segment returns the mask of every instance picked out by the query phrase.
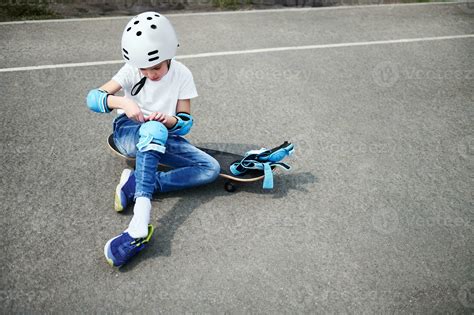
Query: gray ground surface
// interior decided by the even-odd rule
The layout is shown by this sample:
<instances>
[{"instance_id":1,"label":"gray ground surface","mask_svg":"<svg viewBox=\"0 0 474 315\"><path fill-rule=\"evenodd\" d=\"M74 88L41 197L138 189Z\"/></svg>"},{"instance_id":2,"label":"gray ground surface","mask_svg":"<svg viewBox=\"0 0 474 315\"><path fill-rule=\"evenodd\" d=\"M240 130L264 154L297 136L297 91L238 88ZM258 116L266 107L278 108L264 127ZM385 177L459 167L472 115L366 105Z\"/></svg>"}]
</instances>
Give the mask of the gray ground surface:
<instances>
[{"instance_id":1,"label":"gray ground surface","mask_svg":"<svg viewBox=\"0 0 474 315\"><path fill-rule=\"evenodd\" d=\"M223 190L221 180L207 186L158 196L153 203L152 223L157 227L151 246L127 266L117 271L106 264L102 251L104 243L127 226L132 213L118 214L113 211L113 191L125 162L109 154L106 144L113 116L93 114L84 106L87 91L109 79L121 65L0 73L2 148L1 188L2 210L1 301L1 312L161 312L360 313L472 313L474 305L473 228L473 38L440 41L281 52L182 60L192 71L201 96L192 104L197 123L188 138L195 144L241 152L248 149L280 144L284 139L294 142L297 150L290 173L278 173L274 191L263 191L258 184L245 186L232 195ZM473 33L473 11L457 4L271 13L172 17L182 43L181 55L227 50L469 34ZM0 25L2 68L34 65L119 59L119 37L127 19L105 21L11 25Z\"/></svg>"}]
</instances>

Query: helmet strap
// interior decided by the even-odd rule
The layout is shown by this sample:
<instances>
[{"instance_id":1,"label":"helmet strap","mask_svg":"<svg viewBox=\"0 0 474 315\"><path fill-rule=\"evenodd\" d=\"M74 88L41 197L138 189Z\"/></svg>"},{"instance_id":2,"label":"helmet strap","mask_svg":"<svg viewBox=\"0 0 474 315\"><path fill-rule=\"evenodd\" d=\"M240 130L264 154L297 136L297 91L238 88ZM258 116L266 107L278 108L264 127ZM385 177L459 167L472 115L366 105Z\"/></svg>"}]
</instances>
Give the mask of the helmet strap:
<instances>
[{"instance_id":1,"label":"helmet strap","mask_svg":"<svg viewBox=\"0 0 474 315\"><path fill-rule=\"evenodd\" d=\"M138 94L144 86L146 79L145 75L139 82L134 85L131 91L131 95L134 96Z\"/></svg>"},{"instance_id":2,"label":"helmet strap","mask_svg":"<svg viewBox=\"0 0 474 315\"><path fill-rule=\"evenodd\" d=\"M141 90L145 84L146 80L146 79L145 75L139 82L134 85L131 91L131 95L134 96L138 94ZM171 63L171 59L170 58L167 62L168 66L168 71L169 71Z\"/></svg>"}]
</instances>

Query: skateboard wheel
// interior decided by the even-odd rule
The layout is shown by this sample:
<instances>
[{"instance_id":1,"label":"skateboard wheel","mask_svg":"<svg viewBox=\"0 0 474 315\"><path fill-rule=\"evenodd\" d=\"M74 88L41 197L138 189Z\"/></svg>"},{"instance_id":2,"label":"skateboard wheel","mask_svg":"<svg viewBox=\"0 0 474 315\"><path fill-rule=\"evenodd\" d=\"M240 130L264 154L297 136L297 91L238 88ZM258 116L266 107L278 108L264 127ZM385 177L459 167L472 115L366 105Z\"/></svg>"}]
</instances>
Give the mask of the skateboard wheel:
<instances>
[{"instance_id":1,"label":"skateboard wheel","mask_svg":"<svg viewBox=\"0 0 474 315\"><path fill-rule=\"evenodd\" d=\"M230 182L226 182L224 185L225 190L228 192L235 192L236 190L236 186Z\"/></svg>"}]
</instances>

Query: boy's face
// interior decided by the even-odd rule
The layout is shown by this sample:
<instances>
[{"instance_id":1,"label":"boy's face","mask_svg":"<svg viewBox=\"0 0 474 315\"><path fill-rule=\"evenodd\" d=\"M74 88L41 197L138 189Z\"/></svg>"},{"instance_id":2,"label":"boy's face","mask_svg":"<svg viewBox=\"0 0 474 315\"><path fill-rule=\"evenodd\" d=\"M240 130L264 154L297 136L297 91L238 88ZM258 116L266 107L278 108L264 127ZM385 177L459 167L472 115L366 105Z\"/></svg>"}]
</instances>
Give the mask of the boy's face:
<instances>
[{"instance_id":1,"label":"boy's face","mask_svg":"<svg viewBox=\"0 0 474 315\"><path fill-rule=\"evenodd\" d=\"M152 67L148 68L141 68L140 70L143 75L149 79L153 81L157 81L161 80L162 77L165 76L168 71L168 64L167 60L164 61Z\"/></svg>"}]
</instances>

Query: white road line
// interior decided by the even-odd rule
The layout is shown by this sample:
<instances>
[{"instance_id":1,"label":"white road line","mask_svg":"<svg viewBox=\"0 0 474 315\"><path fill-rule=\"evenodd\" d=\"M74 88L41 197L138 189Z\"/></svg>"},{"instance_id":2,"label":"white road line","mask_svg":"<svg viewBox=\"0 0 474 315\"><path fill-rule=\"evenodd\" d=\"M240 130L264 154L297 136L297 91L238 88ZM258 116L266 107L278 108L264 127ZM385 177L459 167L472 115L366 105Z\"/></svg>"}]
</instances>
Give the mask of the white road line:
<instances>
[{"instance_id":1,"label":"white road line","mask_svg":"<svg viewBox=\"0 0 474 315\"><path fill-rule=\"evenodd\" d=\"M411 3L389 4L379 4L363 5L343 6L321 7L288 8L274 9L250 10L226 11L202 12L176 13L164 14L168 17L206 16L211 15L223 15L246 14L269 13L297 12L318 11L349 9L362 9L373 8L394 7L415 6L438 5L450 5L454 4L459 5L469 3L469 1L454 1L450 2L433 2ZM0 26L5 25L26 24L49 23L81 22L94 21L113 20L128 19L132 16L117 16L105 17L83 18L58 19L40 20L10 21L12 22L0 22Z\"/></svg>"},{"instance_id":2,"label":"white road line","mask_svg":"<svg viewBox=\"0 0 474 315\"><path fill-rule=\"evenodd\" d=\"M183 59L200 58L218 56L232 55L247 54L271 52L289 51L296 50L322 49L329 48L349 47L362 46L379 45L388 44L407 43L429 41L444 40L466 38L470 38L474 37L474 34L468 34L466 35L460 35L436 37L416 38L409 39L387 40L379 41L357 42L347 43L329 44L298 46L281 47L258 49L235 51L222 52L208 53L203 53L199 54L178 56L177 59Z\"/></svg>"},{"instance_id":3,"label":"white road line","mask_svg":"<svg viewBox=\"0 0 474 315\"><path fill-rule=\"evenodd\" d=\"M474 38L474 34L467 34L463 35L459 35L435 37L415 38L390 40L372 41L329 44L298 46L277 47L271 48L256 49L233 51L229 51L205 53L176 56L177 59L188 59L212 57L234 55L251 54L271 52L292 51L302 50L321 49L333 48L350 47L376 45L395 44L421 42L457 39ZM81 67L114 64L119 64L125 62L122 60L112 60L110 61L101 61L93 62L75 63L48 65L22 67L8 68L4 68L0 69L0 72L12 72L60 68Z\"/></svg>"},{"instance_id":4,"label":"white road line","mask_svg":"<svg viewBox=\"0 0 474 315\"><path fill-rule=\"evenodd\" d=\"M79 67L94 66L98 66L112 64L119 64L125 62L122 60L113 60L109 61L103 61L91 62L75 63L61 64L51 65L29 66L24 67L6 68L0 68L0 73L3 72L15 72L19 71L42 70L47 69L66 68Z\"/></svg>"}]
</instances>

